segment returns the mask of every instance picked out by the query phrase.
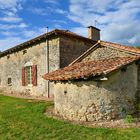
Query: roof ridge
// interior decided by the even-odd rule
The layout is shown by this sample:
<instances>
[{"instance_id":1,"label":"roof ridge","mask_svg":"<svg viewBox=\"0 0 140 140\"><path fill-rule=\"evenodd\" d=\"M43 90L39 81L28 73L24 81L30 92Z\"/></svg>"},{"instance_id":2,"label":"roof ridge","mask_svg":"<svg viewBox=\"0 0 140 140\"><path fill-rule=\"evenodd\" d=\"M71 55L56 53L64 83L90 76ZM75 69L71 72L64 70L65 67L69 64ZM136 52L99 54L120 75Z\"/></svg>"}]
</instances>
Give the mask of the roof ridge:
<instances>
[{"instance_id":1,"label":"roof ridge","mask_svg":"<svg viewBox=\"0 0 140 140\"><path fill-rule=\"evenodd\" d=\"M47 37L55 34L56 36L57 32L59 35L59 33L63 35L67 35L66 36L78 38L83 40L86 41L93 43L96 41L93 41L93 40L77 34L73 32L59 29L58 30L57 28L47 33L43 33L43 34L36 37L32 39L26 41L22 43L8 49L0 53L0 57L2 57L2 56L7 54L10 53L11 53L19 49L21 49L28 45L33 43L37 41Z\"/></svg>"},{"instance_id":2,"label":"roof ridge","mask_svg":"<svg viewBox=\"0 0 140 140\"><path fill-rule=\"evenodd\" d=\"M116 45L129 47L134 47L132 46L124 45L117 43L106 41L100 40L97 42L102 43L108 43Z\"/></svg>"},{"instance_id":3,"label":"roof ridge","mask_svg":"<svg viewBox=\"0 0 140 140\"><path fill-rule=\"evenodd\" d=\"M136 48L132 46L129 46L116 43L109 42L100 40L97 42L104 46L110 47L114 47L121 50L128 52L133 53L136 55L136 54L139 55L140 55L140 49Z\"/></svg>"}]
</instances>

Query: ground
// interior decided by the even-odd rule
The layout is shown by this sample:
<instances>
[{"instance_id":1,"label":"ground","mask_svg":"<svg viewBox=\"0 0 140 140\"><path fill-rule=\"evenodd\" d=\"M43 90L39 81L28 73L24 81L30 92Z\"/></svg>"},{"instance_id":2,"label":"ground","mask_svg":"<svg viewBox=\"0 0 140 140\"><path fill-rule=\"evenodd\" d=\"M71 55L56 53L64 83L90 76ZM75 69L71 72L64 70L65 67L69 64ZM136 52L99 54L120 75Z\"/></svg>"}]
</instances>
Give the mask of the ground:
<instances>
[{"instance_id":1,"label":"ground","mask_svg":"<svg viewBox=\"0 0 140 140\"><path fill-rule=\"evenodd\" d=\"M63 139L72 140L94 140L92 139L99 140L139 140L140 130L140 129L136 128L123 129L119 128L94 128L86 127L82 125L73 124L69 122L52 118L45 115L44 113L46 109L47 108L51 108L54 104L50 101L44 102L46 101L42 101L27 99L21 99L13 97L9 97L0 95L0 139L3 140L20 140L24 139L33 140L48 140L52 139L55 140L65 140Z\"/></svg>"}]
</instances>

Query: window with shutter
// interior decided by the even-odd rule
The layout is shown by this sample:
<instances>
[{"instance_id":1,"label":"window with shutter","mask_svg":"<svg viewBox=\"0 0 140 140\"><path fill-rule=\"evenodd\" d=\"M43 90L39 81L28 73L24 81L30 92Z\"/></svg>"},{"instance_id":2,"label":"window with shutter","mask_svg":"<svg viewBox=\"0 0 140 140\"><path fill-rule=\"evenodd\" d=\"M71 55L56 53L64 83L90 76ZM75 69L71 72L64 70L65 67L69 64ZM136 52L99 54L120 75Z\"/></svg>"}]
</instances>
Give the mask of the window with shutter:
<instances>
[{"instance_id":1,"label":"window with shutter","mask_svg":"<svg viewBox=\"0 0 140 140\"><path fill-rule=\"evenodd\" d=\"M37 86L37 65L32 65L34 66L27 66L23 68L22 69L22 86L30 85L29 86L31 85L36 86Z\"/></svg>"}]
</instances>

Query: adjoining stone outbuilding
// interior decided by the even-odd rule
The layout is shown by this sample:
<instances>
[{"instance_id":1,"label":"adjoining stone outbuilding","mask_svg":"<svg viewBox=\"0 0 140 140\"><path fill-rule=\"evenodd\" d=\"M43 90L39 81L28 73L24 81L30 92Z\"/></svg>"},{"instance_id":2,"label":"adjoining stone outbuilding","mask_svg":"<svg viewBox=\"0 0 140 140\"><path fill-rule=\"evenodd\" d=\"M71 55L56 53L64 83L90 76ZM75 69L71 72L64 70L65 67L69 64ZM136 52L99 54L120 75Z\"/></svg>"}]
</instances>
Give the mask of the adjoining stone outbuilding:
<instances>
[{"instance_id":1,"label":"adjoining stone outbuilding","mask_svg":"<svg viewBox=\"0 0 140 140\"><path fill-rule=\"evenodd\" d=\"M132 114L136 112L136 107L139 100L140 94L140 66L139 61L140 57L140 53L139 49L134 48L112 43L100 41L83 54L77 59L68 66L62 69L44 75L43 78L47 80L54 81L55 85L54 96L55 109L55 113L69 120L84 121L107 120L119 118L124 118L128 114Z\"/></svg>"}]
</instances>

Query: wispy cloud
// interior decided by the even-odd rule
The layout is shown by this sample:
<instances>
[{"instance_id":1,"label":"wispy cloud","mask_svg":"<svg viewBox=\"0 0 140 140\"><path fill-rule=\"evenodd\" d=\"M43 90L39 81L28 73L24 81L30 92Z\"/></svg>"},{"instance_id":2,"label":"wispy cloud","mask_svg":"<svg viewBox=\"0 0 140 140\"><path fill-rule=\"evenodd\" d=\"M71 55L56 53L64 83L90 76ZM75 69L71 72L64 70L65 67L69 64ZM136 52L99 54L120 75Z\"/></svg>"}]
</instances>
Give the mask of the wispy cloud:
<instances>
[{"instance_id":1,"label":"wispy cloud","mask_svg":"<svg viewBox=\"0 0 140 140\"><path fill-rule=\"evenodd\" d=\"M0 0L0 9L3 10L7 10L12 12L15 13L19 10L22 9L22 4L26 1L24 0Z\"/></svg>"},{"instance_id":2,"label":"wispy cloud","mask_svg":"<svg viewBox=\"0 0 140 140\"><path fill-rule=\"evenodd\" d=\"M139 27L140 19L140 2L137 0L105 0L71 0L67 1L57 0L42 0L44 1L36 0L29 0L31 1L23 0L0 0L0 49L2 50L16 45L24 41L35 37L45 32L45 28L42 28L46 25L52 28L61 28L65 29L68 28L75 32L85 36L87 36L87 25L94 25L96 19L98 22L97 27L101 28L101 38L104 40L121 43L135 45L140 44L140 25Z\"/></svg>"},{"instance_id":3,"label":"wispy cloud","mask_svg":"<svg viewBox=\"0 0 140 140\"><path fill-rule=\"evenodd\" d=\"M45 33L45 29L40 27L38 27L35 25L33 26L26 24L23 18L19 16L19 12L23 9L23 5L25 1L26 0L4 0L6 1L0 0L0 8L1 12L0 14L2 15L0 18L1 23L0 24L0 36L1 34L0 45L1 46L0 50L4 50L6 49L14 46L25 41L35 37L43 33ZM44 10L43 12L42 9L35 9L34 7L34 9L36 13L43 14ZM46 14L46 11L45 12Z\"/></svg>"},{"instance_id":4,"label":"wispy cloud","mask_svg":"<svg viewBox=\"0 0 140 140\"><path fill-rule=\"evenodd\" d=\"M63 14L61 15L67 14L67 11L63 10L63 9L49 6L45 7L47 8L39 8L35 7L29 8L29 12L30 11L35 14L37 14L43 16L54 14Z\"/></svg>"},{"instance_id":5,"label":"wispy cloud","mask_svg":"<svg viewBox=\"0 0 140 140\"><path fill-rule=\"evenodd\" d=\"M25 41L26 40L20 37L7 37L9 38L0 39L0 43L2 48L0 48L1 51L2 49L2 51L12 47L20 43Z\"/></svg>"},{"instance_id":6,"label":"wispy cloud","mask_svg":"<svg viewBox=\"0 0 140 140\"><path fill-rule=\"evenodd\" d=\"M81 27L77 30L77 28L74 28L71 30L80 31L83 33L87 31L82 27L86 27L89 25L94 25L95 20L99 21L98 27L102 29L101 35L102 39L110 41L124 43L133 45L138 44L140 43L140 34L139 36L140 28L139 24L140 20L140 17L138 16L140 13L140 2L137 0L128 0L130 1L122 0L118 1L114 0L97 0L99 1L93 0L89 0L88 2L85 0L70 0L70 4L69 9L70 13L68 16L69 19L73 20L73 21L81 24Z\"/></svg>"},{"instance_id":7,"label":"wispy cloud","mask_svg":"<svg viewBox=\"0 0 140 140\"><path fill-rule=\"evenodd\" d=\"M35 8L31 8L28 10L35 14L42 15L40 16L45 16L49 14L47 13L45 8L41 8L33 7Z\"/></svg>"},{"instance_id":8,"label":"wispy cloud","mask_svg":"<svg viewBox=\"0 0 140 140\"><path fill-rule=\"evenodd\" d=\"M21 22L23 19L19 17L9 16L10 17L6 16L5 17L1 17L0 20L1 21L5 22L14 23Z\"/></svg>"},{"instance_id":9,"label":"wispy cloud","mask_svg":"<svg viewBox=\"0 0 140 140\"><path fill-rule=\"evenodd\" d=\"M2 30L1 32L0 30L0 34L4 36L6 37L4 38L11 37L15 37L19 34L13 31L7 31L9 30L5 31L7 30Z\"/></svg>"},{"instance_id":10,"label":"wispy cloud","mask_svg":"<svg viewBox=\"0 0 140 140\"><path fill-rule=\"evenodd\" d=\"M58 8L53 11L59 14L67 14L67 11L66 11L62 9Z\"/></svg>"},{"instance_id":11,"label":"wispy cloud","mask_svg":"<svg viewBox=\"0 0 140 140\"><path fill-rule=\"evenodd\" d=\"M37 36L41 34L45 33L45 28L37 28L37 27L31 30L24 29L24 30L19 31L18 33L10 31L11 32L7 31L1 31L0 34L2 34L6 36L8 36L2 39L0 39L0 46L1 44L2 48L0 48L1 51L2 49L2 51L12 47L19 44L24 42Z\"/></svg>"},{"instance_id":12,"label":"wispy cloud","mask_svg":"<svg viewBox=\"0 0 140 140\"><path fill-rule=\"evenodd\" d=\"M26 0L0 0L0 11L1 15L0 20L2 22L7 22L12 23L21 22L23 19L22 18L18 16L18 12L24 8L22 6Z\"/></svg>"},{"instance_id":13,"label":"wispy cloud","mask_svg":"<svg viewBox=\"0 0 140 140\"><path fill-rule=\"evenodd\" d=\"M36 27L31 30L28 30L26 29L21 32L22 36L25 38L26 38L30 39L35 37L41 34L45 33L46 29L44 28L38 28Z\"/></svg>"},{"instance_id":14,"label":"wispy cloud","mask_svg":"<svg viewBox=\"0 0 140 140\"><path fill-rule=\"evenodd\" d=\"M58 5L59 4L59 0L44 0L46 3Z\"/></svg>"},{"instance_id":15,"label":"wispy cloud","mask_svg":"<svg viewBox=\"0 0 140 140\"><path fill-rule=\"evenodd\" d=\"M22 33L21 35L22 30L28 27L29 26L25 23L24 22L23 18L19 16L19 10L20 12L23 8L23 5L25 1L26 0L0 0L0 15L1 13L0 22L0 36L1 34L0 44L1 48L0 49L3 50L18 44L26 40L26 38L23 38Z\"/></svg>"},{"instance_id":16,"label":"wispy cloud","mask_svg":"<svg viewBox=\"0 0 140 140\"><path fill-rule=\"evenodd\" d=\"M67 24L67 21L63 20L57 20L55 19L49 20L50 19L46 20L47 22L56 23L63 24Z\"/></svg>"},{"instance_id":17,"label":"wispy cloud","mask_svg":"<svg viewBox=\"0 0 140 140\"><path fill-rule=\"evenodd\" d=\"M7 30L14 29L17 28L15 29L20 28L24 28L28 27L28 25L24 23L19 23L21 24L0 24L0 30Z\"/></svg>"}]
</instances>

